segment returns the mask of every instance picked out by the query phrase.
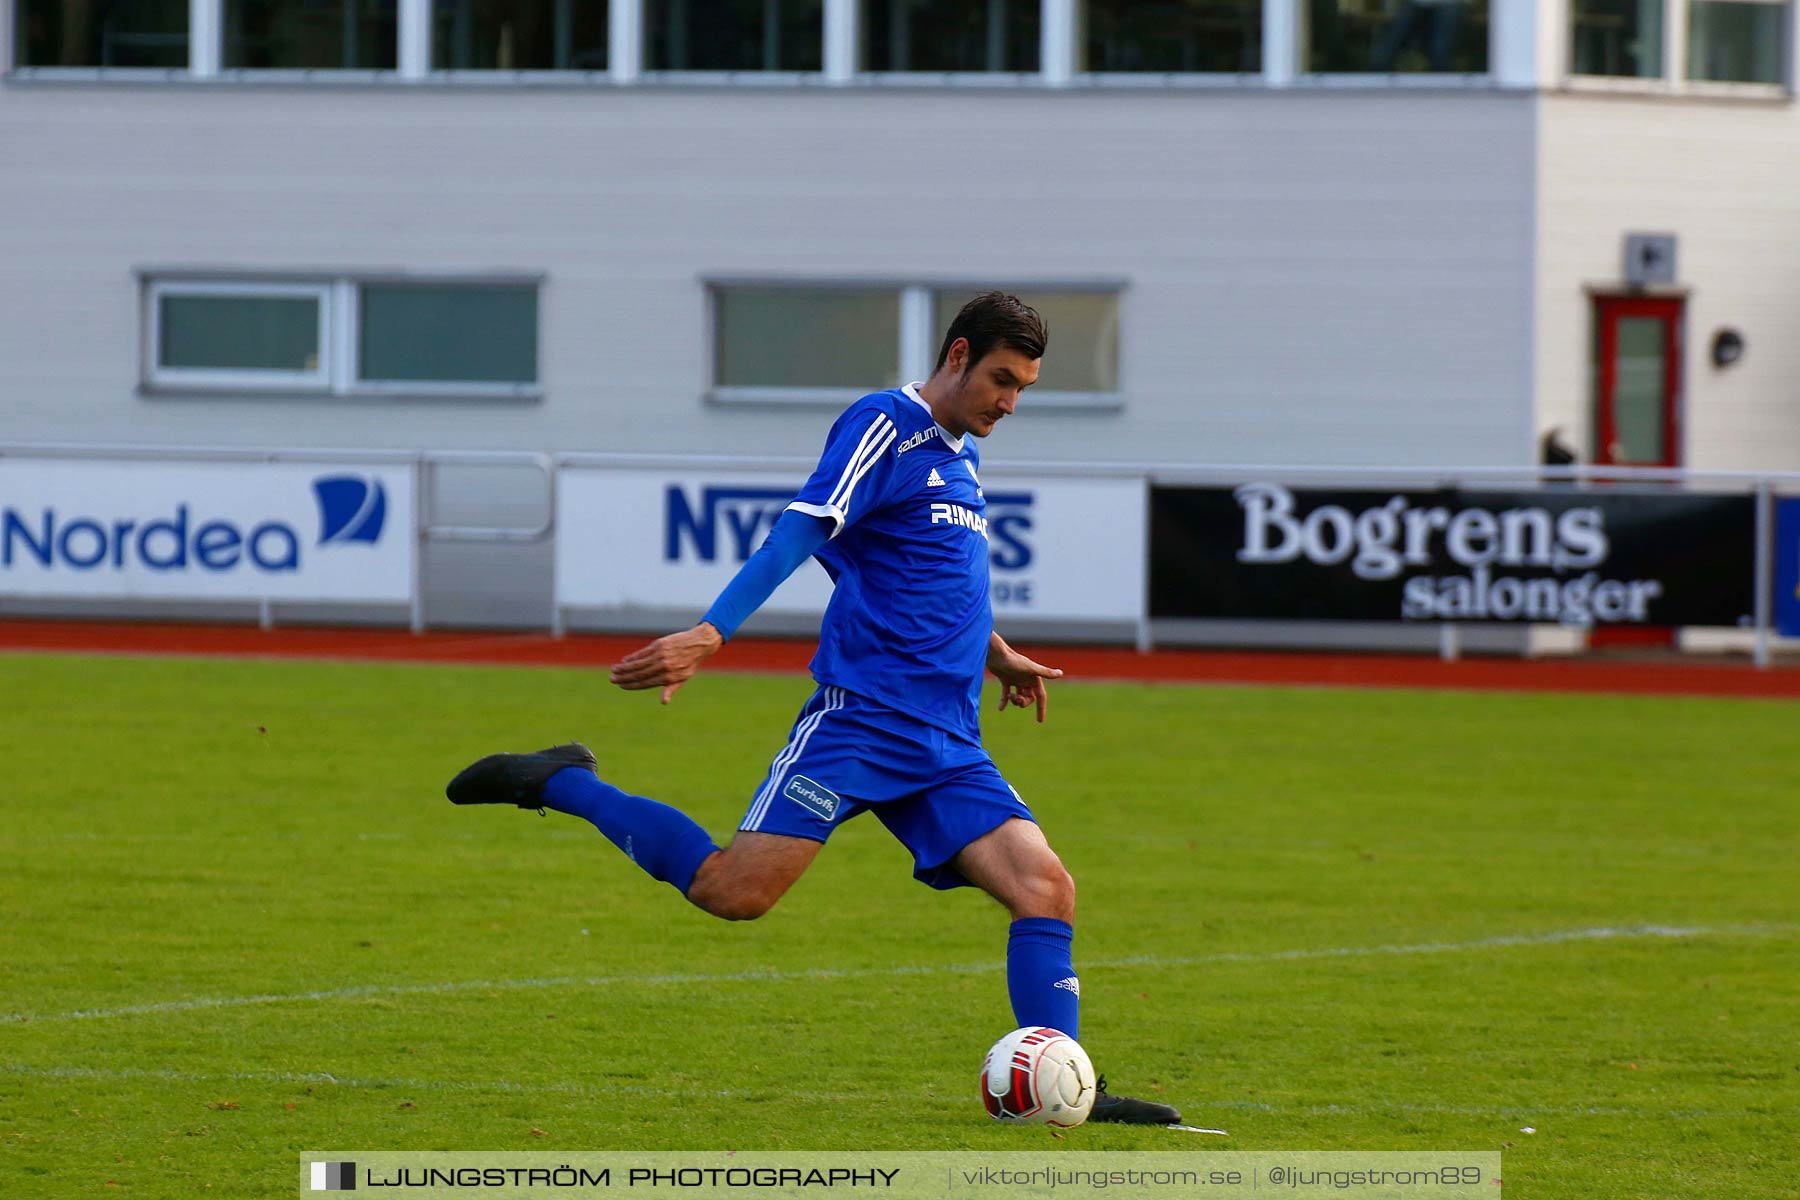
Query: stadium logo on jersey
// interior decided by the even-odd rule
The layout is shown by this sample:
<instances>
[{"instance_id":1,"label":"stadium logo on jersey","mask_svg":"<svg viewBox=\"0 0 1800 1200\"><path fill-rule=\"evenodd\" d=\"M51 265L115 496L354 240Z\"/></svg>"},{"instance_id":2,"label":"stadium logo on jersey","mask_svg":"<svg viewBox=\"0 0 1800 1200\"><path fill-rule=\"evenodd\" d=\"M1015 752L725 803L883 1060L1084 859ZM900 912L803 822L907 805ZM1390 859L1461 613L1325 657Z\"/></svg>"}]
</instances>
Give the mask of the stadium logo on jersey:
<instances>
[{"instance_id":1,"label":"stadium logo on jersey","mask_svg":"<svg viewBox=\"0 0 1800 1200\"><path fill-rule=\"evenodd\" d=\"M386 511L385 491L380 481L351 475L321 476L311 484L319 507L321 523L320 545L351 542L378 543L383 529Z\"/></svg>"},{"instance_id":2,"label":"stadium logo on jersey","mask_svg":"<svg viewBox=\"0 0 1800 1200\"><path fill-rule=\"evenodd\" d=\"M934 466L930 471L927 481L927 488L936 488L946 486L946 482Z\"/></svg>"},{"instance_id":3,"label":"stadium logo on jersey","mask_svg":"<svg viewBox=\"0 0 1800 1200\"><path fill-rule=\"evenodd\" d=\"M834 818L841 798L833 791L804 776L796 775L790 779L782 794L788 798L829 820Z\"/></svg>"},{"instance_id":4,"label":"stadium logo on jersey","mask_svg":"<svg viewBox=\"0 0 1800 1200\"><path fill-rule=\"evenodd\" d=\"M664 558L671 563L682 560L686 546L699 561L717 562L721 551L719 535L722 528L729 537L729 552L736 562L747 560L796 493L789 488L703 486L697 504L691 501L686 490L677 484L667 488Z\"/></svg>"},{"instance_id":5,"label":"stadium logo on jersey","mask_svg":"<svg viewBox=\"0 0 1800 1200\"><path fill-rule=\"evenodd\" d=\"M310 1187L312 1191L356 1190L356 1167L354 1162L312 1162L310 1166Z\"/></svg>"},{"instance_id":6,"label":"stadium logo on jersey","mask_svg":"<svg viewBox=\"0 0 1800 1200\"><path fill-rule=\"evenodd\" d=\"M896 452L896 456L902 455L915 448L919 447L938 435L940 431L938 426L933 425L914 434L899 444Z\"/></svg>"}]
</instances>

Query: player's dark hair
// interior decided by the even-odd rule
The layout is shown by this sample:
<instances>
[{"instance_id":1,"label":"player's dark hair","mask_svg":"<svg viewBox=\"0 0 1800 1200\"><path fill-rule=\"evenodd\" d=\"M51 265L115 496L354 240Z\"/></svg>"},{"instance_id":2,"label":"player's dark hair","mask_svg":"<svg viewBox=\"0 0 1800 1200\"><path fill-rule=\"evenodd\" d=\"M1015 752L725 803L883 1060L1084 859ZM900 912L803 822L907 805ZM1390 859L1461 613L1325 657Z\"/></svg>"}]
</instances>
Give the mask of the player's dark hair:
<instances>
[{"instance_id":1,"label":"player's dark hair","mask_svg":"<svg viewBox=\"0 0 1800 1200\"><path fill-rule=\"evenodd\" d=\"M969 344L968 366L972 367L998 346L1007 346L1034 360L1043 358L1047 342L1047 329L1039 313L1012 294L992 290L976 297L963 306L951 323L942 343L934 371L943 367L952 344L959 338L966 338Z\"/></svg>"}]
</instances>

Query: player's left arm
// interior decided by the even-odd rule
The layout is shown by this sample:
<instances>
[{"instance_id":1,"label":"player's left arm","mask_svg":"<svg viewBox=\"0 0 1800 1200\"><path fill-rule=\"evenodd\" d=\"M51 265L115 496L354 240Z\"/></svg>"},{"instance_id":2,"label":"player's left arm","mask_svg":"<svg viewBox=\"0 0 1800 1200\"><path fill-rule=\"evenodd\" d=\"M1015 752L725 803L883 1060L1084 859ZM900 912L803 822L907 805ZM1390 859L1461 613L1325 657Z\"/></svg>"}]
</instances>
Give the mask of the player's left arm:
<instances>
[{"instance_id":1,"label":"player's left arm","mask_svg":"<svg viewBox=\"0 0 1800 1200\"><path fill-rule=\"evenodd\" d=\"M1039 724L1045 721L1048 707L1047 680L1062 677L1063 671L1039 663L1014 650L996 632L991 634L987 657L987 669L999 679L1002 685L999 709L1003 711L1012 704L1022 708L1035 706Z\"/></svg>"}]
</instances>

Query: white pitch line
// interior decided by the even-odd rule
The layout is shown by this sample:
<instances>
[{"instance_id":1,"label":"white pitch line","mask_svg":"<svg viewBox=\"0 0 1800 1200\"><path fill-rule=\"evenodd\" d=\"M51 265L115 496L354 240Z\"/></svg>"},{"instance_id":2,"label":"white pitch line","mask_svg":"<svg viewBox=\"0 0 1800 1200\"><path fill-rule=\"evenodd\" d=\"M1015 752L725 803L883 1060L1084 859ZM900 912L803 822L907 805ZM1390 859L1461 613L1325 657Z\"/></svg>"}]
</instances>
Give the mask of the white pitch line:
<instances>
[{"instance_id":1,"label":"white pitch line","mask_svg":"<svg viewBox=\"0 0 1800 1200\"><path fill-rule=\"evenodd\" d=\"M408 985L365 985L312 991L227 997L203 997L100 1009L81 1009L53 1014L9 1014L0 1023L86 1020L276 1004L483 991L675 985L679 986L757 982L795 982L923 975L997 973L1006 969L1003 960L976 964L944 964L850 969L762 970L727 973L694 973L456 981ZM1559 931L1530 935L1504 935L1468 941L1225 953L1178 957L1146 955L1078 963L1086 971L1138 966L1173 967L1383 956L1426 955L1604 940L1775 934L1779 927L1763 925L1692 927L1644 925Z\"/></svg>"},{"instance_id":2,"label":"white pitch line","mask_svg":"<svg viewBox=\"0 0 1800 1200\"><path fill-rule=\"evenodd\" d=\"M632 1095L665 1098L689 1098L699 1095L726 1097L756 1097L768 1095L768 1089L670 1089L623 1082L585 1083L562 1081L523 1082L506 1080L439 1081L398 1078L365 1079L335 1076L327 1072L194 1072L138 1068L106 1069L66 1066L36 1067L19 1063L0 1063L0 1074L43 1079L117 1081L151 1081L206 1084L254 1083L323 1085L405 1092L499 1092L588 1096ZM806 1093L803 1098L831 1102L865 1101L882 1098L874 1093Z\"/></svg>"},{"instance_id":3,"label":"white pitch line","mask_svg":"<svg viewBox=\"0 0 1800 1200\"><path fill-rule=\"evenodd\" d=\"M552 1080L529 1083L511 1080L433 1080L339 1077L326 1072L199 1072L132 1068L108 1069L68 1066L40 1067L19 1063L0 1063L0 1075L48 1080L151 1081L190 1084L303 1084L412 1093L466 1093L485 1092L602 1097L624 1095L679 1099L700 1096L756 1098L768 1095L768 1089L670 1089L625 1082L586 1083ZM1670 1120L1743 1119L1743 1110L1666 1110L1632 1106L1457 1105L1394 1103L1356 1104L1276 1103L1235 1100L1205 1100L1192 1105L1194 1109L1335 1116L1394 1112L1507 1120L1596 1117L1654 1118ZM782 1093L788 1099L842 1103L892 1099L892 1093L804 1093Z\"/></svg>"}]
</instances>

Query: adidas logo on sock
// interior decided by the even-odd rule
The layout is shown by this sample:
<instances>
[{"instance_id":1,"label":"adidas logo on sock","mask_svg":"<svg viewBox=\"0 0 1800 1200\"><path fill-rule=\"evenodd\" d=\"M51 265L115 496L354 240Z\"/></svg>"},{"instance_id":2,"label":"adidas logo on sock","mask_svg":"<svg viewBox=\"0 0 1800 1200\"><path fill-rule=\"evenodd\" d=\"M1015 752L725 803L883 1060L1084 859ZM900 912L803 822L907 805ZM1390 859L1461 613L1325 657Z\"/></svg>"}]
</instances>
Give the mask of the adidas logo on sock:
<instances>
[{"instance_id":1,"label":"adidas logo on sock","mask_svg":"<svg viewBox=\"0 0 1800 1200\"><path fill-rule=\"evenodd\" d=\"M946 486L946 482L942 477L934 466L931 470L927 480L927 487L941 487Z\"/></svg>"},{"instance_id":2,"label":"adidas logo on sock","mask_svg":"<svg viewBox=\"0 0 1800 1200\"><path fill-rule=\"evenodd\" d=\"M1078 998L1080 994L1080 989L1078 977L1070 977L1053 983L1053 987L1070 991Z\"/></svg>"}]
</instances>

